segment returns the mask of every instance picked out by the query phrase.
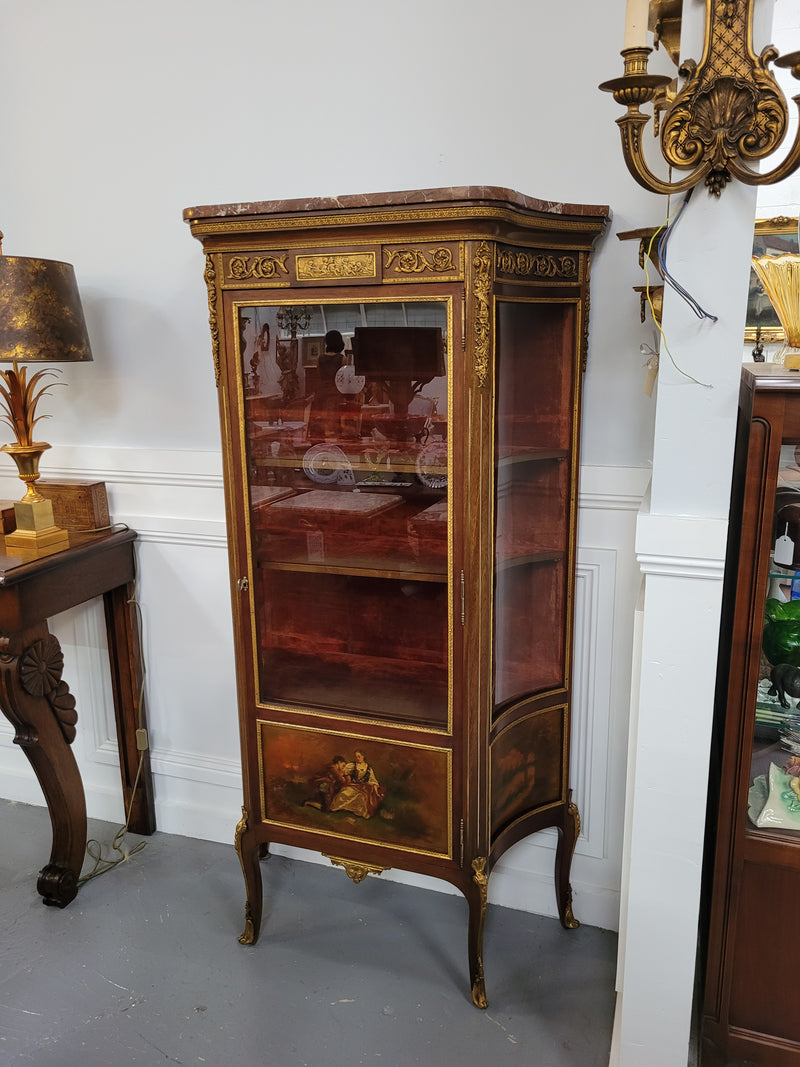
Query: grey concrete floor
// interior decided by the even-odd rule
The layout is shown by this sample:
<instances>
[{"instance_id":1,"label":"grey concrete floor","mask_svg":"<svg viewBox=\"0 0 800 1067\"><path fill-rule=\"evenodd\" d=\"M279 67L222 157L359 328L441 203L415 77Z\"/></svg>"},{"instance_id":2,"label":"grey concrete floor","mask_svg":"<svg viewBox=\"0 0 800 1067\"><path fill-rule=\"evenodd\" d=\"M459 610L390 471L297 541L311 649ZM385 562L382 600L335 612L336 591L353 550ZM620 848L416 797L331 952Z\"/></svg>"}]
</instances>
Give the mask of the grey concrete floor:
<instances>
[{"instance_id":1,"label":"grey concrete floor","mask_svg":"<svg viewBox=\"0 0 800 1067\"><path fill-rule=\"evenodd\" d=\"M35 889L38 870L48 861L51 838L47 809L0 800L0 1067L124 1067L165 1063L244 1067L310 1065L478 1065L521 1064L539 1067L604 1067L608 1062L614 1004L615 934L587 927L565 932L555 920L489 905L483 953L490 1008L476 1010L469 997L466 951L467 909L462 898L372 878L355 886L341 870L272 856L263 866L265 907L261 938L254 947L237 944L243 924L244 886L235 850L229 846L157 833L132 860L85 885L66 910L44 907ZM89 834L108 845L117 827L92 821Z\"/></svg>"}]
</instances>

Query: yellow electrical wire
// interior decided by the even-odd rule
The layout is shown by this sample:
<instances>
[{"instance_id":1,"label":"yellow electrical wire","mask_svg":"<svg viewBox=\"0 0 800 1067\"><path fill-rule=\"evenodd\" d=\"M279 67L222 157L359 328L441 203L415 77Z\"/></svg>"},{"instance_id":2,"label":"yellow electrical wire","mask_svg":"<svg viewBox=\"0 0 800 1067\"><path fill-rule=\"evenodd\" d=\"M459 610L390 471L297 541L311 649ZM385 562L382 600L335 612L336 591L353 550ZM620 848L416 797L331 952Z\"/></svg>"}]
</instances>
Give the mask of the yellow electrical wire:
<instances>
[{"instance_id":1,"label":"yellow electrical wire","mask_svg":"<svg viewBox=\"0 0 800 1067\"><path fill-rule=\"evenodd\" d=\"M677 211L666 218L664 223L655 230L648 246L648 253L644 265L646 284L646 295L654 323L661 336L661 342L674 368L682 375L694 383L706 388L713 388L709 383L703 383L681 368L674 359L667 343L666 335L656 314L651 294L650 277L648 267L653 244L660 232L667 228L677 213Z\"/></svg>"}]
</instances>

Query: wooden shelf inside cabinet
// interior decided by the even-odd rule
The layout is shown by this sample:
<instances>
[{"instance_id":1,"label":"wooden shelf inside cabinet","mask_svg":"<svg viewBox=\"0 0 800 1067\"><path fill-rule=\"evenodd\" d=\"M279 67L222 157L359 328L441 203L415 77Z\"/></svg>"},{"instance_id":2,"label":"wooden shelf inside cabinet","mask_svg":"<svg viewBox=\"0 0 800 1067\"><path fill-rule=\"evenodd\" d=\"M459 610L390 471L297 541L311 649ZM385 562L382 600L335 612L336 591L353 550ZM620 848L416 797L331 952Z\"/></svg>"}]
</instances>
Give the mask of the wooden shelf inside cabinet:
<instances>
[{"instance_id":1,"label":"wooden shelf inside cabinet","mask_svg":"<svg viewBox=\"0 0 800 1067\"><path fill-rule=\"evenodd\" d=\"M523 449L516 451L503 451L498 455L497 464L499 468L518 463L530 463L550 461L563 461L569 459L569 451L565 449L542 449L538 450Z\"/></svg>"},{"instance_id":2,"label":"wooden shelf inside cabinet","mask_svg":"<svg viewBox=\"0 0 800 1067\"><path fill-rule=\"evenodd\" d=\"M581 377L587 354L590 257L609 215L606 207L545 203L509 190L480 187L186 209L185 217L203 246L223 434L244 788L243 814L234 836L247 887L244 944L259 937L263 904L259 859L270 841L325 851L354 879L390 867L446 879L467 899L469 983L474 1005L486 1007L482 944L490 872L503 850L525 833L549 827L558 832L554 877L559 916L565 928L575 927L569 878L580 818L568 787L571 658ZM525 711L504 715L514 701Z\"/></svg>"},{"instance_id":3,"label":"wooden shelf inside cabinet","mask_svg":"<svg viewBox=\"0 0 800 1067\"><path fill-rule=\"evenodd\" d=\"M512 552L507 555L499 555L496 564L496 568L498 572L521 566L532 566L563 561L564 557L564 551L543 551L541 552L529 553L521 552L517 555Z\"/></svg>"},{"instance_id":4,"label":"wooden shelf inside cabinet","mask_svg":"<svg viewBox=\"0 0 800 1067\"><path fill-rule=\"evenodd\" d=\"M323 563L318 564L299 562L259 561L259 567L268 570L298 571L303 573L334 574L364 577L385 578L397 581L412 581L442 583L447 583L447 575L442 572L431 572L412 568L402 569L396 567L389 569L379 569L365 565L359 567L351 561L344 562L328 559Z\"/></svg>"}]
</instances>

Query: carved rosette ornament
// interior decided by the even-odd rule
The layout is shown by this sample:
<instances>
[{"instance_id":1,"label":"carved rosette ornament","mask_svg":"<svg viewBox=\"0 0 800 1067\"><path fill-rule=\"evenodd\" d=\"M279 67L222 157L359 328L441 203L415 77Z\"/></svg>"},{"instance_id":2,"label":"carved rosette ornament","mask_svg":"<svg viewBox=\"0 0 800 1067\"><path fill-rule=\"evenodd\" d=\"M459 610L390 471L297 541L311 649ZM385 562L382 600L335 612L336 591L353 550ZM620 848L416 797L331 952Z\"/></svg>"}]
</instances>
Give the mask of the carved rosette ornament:
<instances>
[{"instance_id":1,"label":"carved rosette ornament","mask_svg":"<svg viewBox=\"0 0 800 1067\"><path fill-rule=\"evenodd\" d=\"M48 701L66 741L71 745L76 735L77 712L75 710L75 700L62 678L63 666L63 653L57 639L49 633L46 638L34 642L24 652L19 661L19 674L22 687L29 695L39 698L43 697Z\"/></svg>"},{"instance_id":2,"label":"carved rosette ornament","mask_svg":"<svg viewBox=\"0 0 800 1067\"><path fill-rule=\"evenodd\" d=\"M220 347L217 307L216 271L212 255L207 253L204 274L207 289L209 313L209 323L212 340L212 350L216 385L218 388L221 373L220 356Z\"/></svg>"},{"instance_id":3,"label":"carved rosette ornament","mask_svg":"<svg viewBox=\"0 0 800 1067\"><path fill-rule=\"evenodd\" d=\"M490 301L492 281L492 258L489 245L486 241L479 243L473 262L474 274L474 321L475 343L475 367L478 384L481 388L485 386L488 370L491 333L491 316Z\"/></svg>"}]
</instances>

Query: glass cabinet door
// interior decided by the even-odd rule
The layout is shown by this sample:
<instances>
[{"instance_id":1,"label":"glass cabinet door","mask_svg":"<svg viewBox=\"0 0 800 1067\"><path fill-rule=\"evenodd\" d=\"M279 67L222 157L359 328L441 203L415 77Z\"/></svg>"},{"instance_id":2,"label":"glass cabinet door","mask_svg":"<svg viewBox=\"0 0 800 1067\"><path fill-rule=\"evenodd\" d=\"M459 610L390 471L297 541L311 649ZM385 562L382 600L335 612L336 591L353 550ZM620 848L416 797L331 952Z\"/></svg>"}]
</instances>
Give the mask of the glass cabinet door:
<instances>
[{"instance_id":1,"label":"glass cabinet door","mask_svg":"<svg viewBox=\"0 0 800 1067\"><path fill-rule=\"evenodd\" d=\"M784 442L781 449L773 512L774 518L772 549L770 555L754 725L747 810L748 827L762 830L796 834L800 833L800 711L797 706L800 695L800 446Z\"/></svg>"},{"instance_id":2,"label":"glass cabinet door","mask_svg":"<svg viewBox=\"0 0 800 1067\"><path fill-rule=\"evenodd\" d=\"M253 581L253 632L259 702L341 711L395 722L446 728L450 670L448 569L449 389L452 319L451 300L355 301L307 297L302 302L254 301L236 304Z\"/></svg>"},{"instance_id":3,"label":"glass cabinet door","mask_svg":"<svg viewBox=\"0 0 800 1067\"><path fill-rule=\"evenodd\" d=\"M494 674L494 700L496 711L522 696L564 685L569 563L570 472L573 443L575 395L575 304L503 300L497 302L496 337Z\"/></svg>"}]
</instances>

